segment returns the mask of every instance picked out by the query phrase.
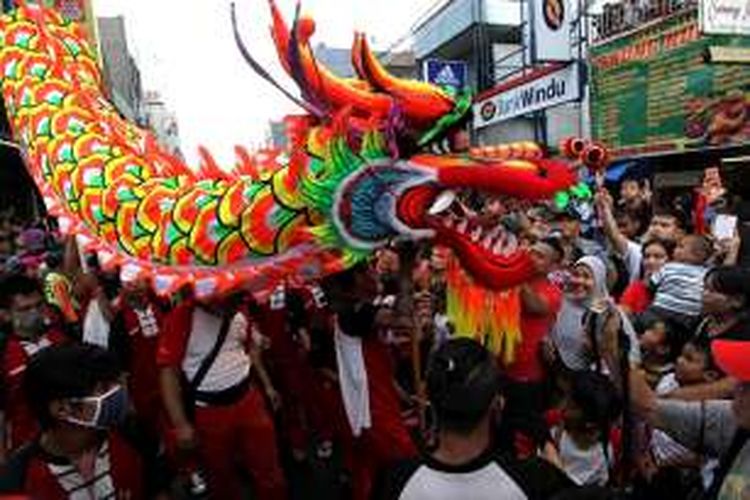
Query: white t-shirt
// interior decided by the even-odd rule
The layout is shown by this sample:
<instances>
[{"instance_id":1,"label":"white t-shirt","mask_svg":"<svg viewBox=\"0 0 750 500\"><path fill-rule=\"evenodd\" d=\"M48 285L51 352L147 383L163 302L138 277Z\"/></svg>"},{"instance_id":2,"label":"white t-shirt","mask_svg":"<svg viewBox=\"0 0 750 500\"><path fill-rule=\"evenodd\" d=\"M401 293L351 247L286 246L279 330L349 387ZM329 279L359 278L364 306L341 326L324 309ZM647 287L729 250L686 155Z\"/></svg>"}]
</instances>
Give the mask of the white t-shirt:
<instances>
[{"instance_id":1,"label":"white t-shirt","mask_svg":"<svg viewBox=\"0 0 750 500\"><path fill-rule=\"evenodd\" d=\"M399 500L453 500L457 499L476 500L527 500L527 496L510 476L495 462L491 462L479 469L462 473L450 473L434 469L426 465L422 465L409 480L402 491Z\"/></svg>"},{"instance_id":2,"label":"white t-shirt","mask_svg":"<svg viewBox=\"0 0 750 500\"><path fill-rule=\"evenodd\" d=\"M251 360L246 349L248 330L248 322L244 315L237 313L232 319L226 339L208 372L198 388L202 392L218 392L235 386L243 381L250 374ZM221 328L222 318L207 312L198 306L193 313L191 332L182 365L183 370L188 380L192 380L206 356L210 353L215 344Z\"/></svg>"},{"instance_id":3,"label":"white t-shirt","mask_svg":"<svg viewBox=\"0 0 750 500\"><path fill-rule=\"evenodd\" d=\"M615 456L612 447L608 444L607 456L604 452L604 447L602 443L597 443L587 449L580 448L564 429L560 438L559 451L564 471L576 484L583 486L605 486L609 479L609 461Z\"/></svg>"},{"instance_id":4,"label":"white t-shirt","mask_svg":"<svg viewBox=\"0 0 750 500\"><path fill-rule=\"evenodd\" d=\"M521 500L528 498L551 498L561 492L574 487L574 483L567 478L565 474L550 463L540 458L533 458L520 462L491 452L487 452L475 459L463 464L445 464L429 456L397 462L381 475L375 488L380 499L387 500Z\"/></svg>"},{"instance_id":5,"label":"white t-shirt","mask_svg":"<svg viewBox=\"0 0 750 500\"><path fill-rule=\"evenodd\" d=\"M641 244L628 240L626 248L622 257L629 274L629 282L632 283L639 280L641 275L643 255L642 257L643 248Z\"/></svg>"}]
</instances>

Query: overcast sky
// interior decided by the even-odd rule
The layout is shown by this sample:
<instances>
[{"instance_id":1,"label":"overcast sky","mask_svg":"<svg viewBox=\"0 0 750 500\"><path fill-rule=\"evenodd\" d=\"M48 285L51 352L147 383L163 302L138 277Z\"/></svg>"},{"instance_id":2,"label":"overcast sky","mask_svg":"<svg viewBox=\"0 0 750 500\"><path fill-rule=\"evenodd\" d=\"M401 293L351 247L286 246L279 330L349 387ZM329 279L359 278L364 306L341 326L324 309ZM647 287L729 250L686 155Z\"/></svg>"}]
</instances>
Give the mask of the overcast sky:
<instances>
[{"instance_id":1,"label":"overcast sky","mask_svg":"<svg viewBox=\"0 0 750 500\"><path fill-rule=\"evenodd\" d=\"M230 19L230 0L93 0L96 16L125 15L127 24L129 43L141 69L145 90L159 90L172 110L177 113L183 150L189 161L194 161L196 145L204 144L223 162L233 163L233 146L240 143L251 147L264 141L269 119L279 118L296 109L254 73L240 57L233 38ZM317 22L317 30L312 43L323 42L332 47L350 47L353 30L364 30L373 36L376 48L386 48L407 33L414 20L437 0L304 0L302 10L313 15ZM270 22L267 0L237 0L238 19L246 43L253 53L290 89L296 89L283 73L277 61L268 29ZM288 19L293 16L295 0L276 0Z\"/></svg>"}]
</instances>

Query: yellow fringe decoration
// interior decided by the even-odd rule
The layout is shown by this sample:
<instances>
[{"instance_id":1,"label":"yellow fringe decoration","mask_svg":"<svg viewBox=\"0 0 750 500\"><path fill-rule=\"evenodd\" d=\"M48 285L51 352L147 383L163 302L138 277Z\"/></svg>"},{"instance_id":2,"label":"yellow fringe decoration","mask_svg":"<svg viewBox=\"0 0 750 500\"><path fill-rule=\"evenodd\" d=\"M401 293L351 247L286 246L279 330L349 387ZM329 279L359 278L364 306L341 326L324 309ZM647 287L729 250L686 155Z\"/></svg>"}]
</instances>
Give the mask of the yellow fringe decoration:
<instances>
[{"instance_id":1,"label":"yellow fringe decoration","mask_svg":"<svg viewBox=\"0 0 750 500\"><path fill-rule=\"evenodd\" d=\"M447 258L446 268L447 294L447 316L455 327L457 335L476 339L492 352L507 366L514 361L517 347L521 340L520 318L521 314L520 291L516 288L498 292L486 289L478 285L466 274L453 254Z\"/></svg>"}]
</instances>

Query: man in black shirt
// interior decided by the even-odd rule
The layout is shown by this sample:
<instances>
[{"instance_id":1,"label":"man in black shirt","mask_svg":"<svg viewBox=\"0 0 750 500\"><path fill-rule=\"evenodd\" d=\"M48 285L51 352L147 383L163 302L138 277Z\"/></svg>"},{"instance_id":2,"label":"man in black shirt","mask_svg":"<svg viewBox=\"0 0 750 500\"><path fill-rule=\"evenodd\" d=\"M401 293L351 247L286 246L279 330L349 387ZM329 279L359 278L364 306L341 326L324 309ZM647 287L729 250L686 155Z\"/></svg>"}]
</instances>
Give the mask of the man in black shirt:
<instances>
[{"instance_id":1,"label":"man in black shirt","mask_svg":"<svg viewBox=\"0 0 750 500\"><path fill-rule=\"evenodd\" d=\"M518 462L498 456L493 450L492 441L493 420L501 409L502 399L499 390L499 375L492 355L475 340L463 338L449 341L436 351L430 361L427 378L428 391L438 428L438 446L433 452L418 459L398 463L382 478L375 498L386 500L446 500L461 499L484 500L517 500L551 498L557 493L573 486L563 473L550 464L540 459Z\"/></svg>"}]
</instances>

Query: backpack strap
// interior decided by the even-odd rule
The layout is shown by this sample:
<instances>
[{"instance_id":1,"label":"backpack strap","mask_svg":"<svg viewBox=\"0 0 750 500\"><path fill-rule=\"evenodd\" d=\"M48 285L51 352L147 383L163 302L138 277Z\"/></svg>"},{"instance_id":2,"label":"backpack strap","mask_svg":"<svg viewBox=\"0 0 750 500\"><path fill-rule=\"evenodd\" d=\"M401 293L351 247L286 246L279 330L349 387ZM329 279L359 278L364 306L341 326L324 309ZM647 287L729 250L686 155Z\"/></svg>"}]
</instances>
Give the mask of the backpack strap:
<instances>
[{"instance_id":1,"label":"backpack strap","mask_svg":"<svg viewBox=\"0 0 750 500\"><path fill-rule=\"evenodd\" d=\"M196 391L203 381L214 362L226 340L234 314L226 314L223 318L220 330L212 349L202 361L200 366L195 375L189 382L190 386L193 391Z\"/></svg>"}]
</instances>

